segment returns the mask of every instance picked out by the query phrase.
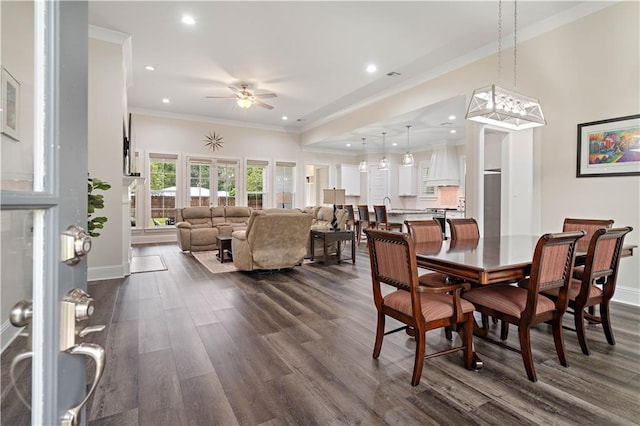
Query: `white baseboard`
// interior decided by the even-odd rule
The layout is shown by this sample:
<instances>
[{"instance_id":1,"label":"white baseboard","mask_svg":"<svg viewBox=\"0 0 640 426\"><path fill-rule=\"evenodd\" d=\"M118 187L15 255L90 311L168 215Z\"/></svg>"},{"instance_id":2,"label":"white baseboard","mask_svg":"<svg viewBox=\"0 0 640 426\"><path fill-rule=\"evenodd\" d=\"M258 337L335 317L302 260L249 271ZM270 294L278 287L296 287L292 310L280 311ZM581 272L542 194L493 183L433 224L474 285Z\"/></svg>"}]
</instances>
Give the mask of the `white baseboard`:
<instances>
[{"instance_id":1,"label":"white baseboard","mask_svg":"<svg viewBox=\"0 0 640 426\"><path fill-rule=\"evenodd\" d=\"M613 301L629 305L640 306L640 291L637 289L633 289L622 287L618 285L615 290L614 296L612 299Z\"/></svg>"},{"instance_id":2,"label":"white baseboard","mask_svg":"<svg viewBox=\"0 0 640 426\"><path fill-rule=\"evenodd\" d=\"M165 243L177 243L177 236L175 232L170 233L172 234L164 233L157 233L133 234L131 239L132 244L142 244Z\"/></svg>"},{"instance_id":3,"label":"white baseboard","mask_svg":"<svg viewBox=\"0 0 640 426\"><path fill-rule=\"evenodd\" d=\"M1 348L0 353L4 352L4 351L9 345L18 335L22 330L24 328L19 328L15 327L11 324L9 320L7 320L2 323L0 330L0 346Z\"/></svg>"},{"instance_id":4,"label":"white baseboard","mask_svg":"<svg viewBox=\"0 0 640 426\"><path fill-rule=\"evenodd\" d=\"M110 279L125 278L125 269L124 265L111 265L113 266L98 267L88 268L87 275L87 281L105 280Z\"/></svg>"}]
</instances>

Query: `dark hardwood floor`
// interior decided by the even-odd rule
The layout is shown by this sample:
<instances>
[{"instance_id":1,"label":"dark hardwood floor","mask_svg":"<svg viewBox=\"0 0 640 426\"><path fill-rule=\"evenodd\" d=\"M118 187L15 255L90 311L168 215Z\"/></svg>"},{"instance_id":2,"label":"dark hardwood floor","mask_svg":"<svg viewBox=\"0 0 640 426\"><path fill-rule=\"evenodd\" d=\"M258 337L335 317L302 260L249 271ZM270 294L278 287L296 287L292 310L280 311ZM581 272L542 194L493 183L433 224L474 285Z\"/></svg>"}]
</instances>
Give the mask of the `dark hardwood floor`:
<instances>
[{"instance_id":1,"label":"dark hardwood floor","mask_svg":"<svg viewBox=\"0 0 640 426\"><path fill-rule=\"evenodd\" d=\"M461 352L427 360L419 387L410 386L415 342L403 332L386 336L379 361L372 359L376 314L372 299L368 256L363 243L357 251L357 262L328 266L311 262L287 272L270 274L240 273L212 274L175 245L150 245L135 248L135 255L161 254L169 270L131 275L126 279L90 283L89 292L99 303L91 323L108 325L103 333L90 335L91 341L105 345L108 357L105 375L88 409L89 425L261 425L302 424L341 425L345 424L442 425L478 424L495 425L628 425L640 422L640 309L613 303L611 315L617 346L609 346L599 325L587 327L592 356L583 356L574 332L564 330L569 367L562 367L557 359L549 326L542 325L531 331L538 383L528 381L520 354L475 338L475 347L485 366L480 372L463 369ZM440 330L428 333L427 351L446 347L449 343ZM15 400L3 385L3 425L5 412L5 400ZM508 344L518 347L517 333L512 329ZM399 324L388 319L387 330ZM568 314L564 322L571 326L573 319Z\"/></svg>"}]
</instances>

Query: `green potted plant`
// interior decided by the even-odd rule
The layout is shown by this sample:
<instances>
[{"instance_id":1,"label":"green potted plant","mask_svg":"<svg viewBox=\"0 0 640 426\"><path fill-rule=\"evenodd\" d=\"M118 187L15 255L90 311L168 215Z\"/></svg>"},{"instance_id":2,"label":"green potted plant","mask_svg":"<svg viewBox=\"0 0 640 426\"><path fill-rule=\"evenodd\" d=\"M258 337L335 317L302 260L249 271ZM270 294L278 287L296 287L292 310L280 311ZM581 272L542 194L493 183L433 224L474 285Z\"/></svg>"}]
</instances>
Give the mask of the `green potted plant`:
<instances>
[{"instance_id":1,"label":"green potted plant","mask_svg":"<svg viewBox=\"0 0 640 426\"><path fill-rule=\"evenodd\" d=\"M100 209L104 208L104 195L100 194L94 194L95 190L105 191L111 188L110 184L97 178L88 177L88 234L92 237L97 237L101 234L95 230L104 229L104 223L108 221L107 217L100 216L92 217L96 209Z\"/></svg>"}]
</instances>

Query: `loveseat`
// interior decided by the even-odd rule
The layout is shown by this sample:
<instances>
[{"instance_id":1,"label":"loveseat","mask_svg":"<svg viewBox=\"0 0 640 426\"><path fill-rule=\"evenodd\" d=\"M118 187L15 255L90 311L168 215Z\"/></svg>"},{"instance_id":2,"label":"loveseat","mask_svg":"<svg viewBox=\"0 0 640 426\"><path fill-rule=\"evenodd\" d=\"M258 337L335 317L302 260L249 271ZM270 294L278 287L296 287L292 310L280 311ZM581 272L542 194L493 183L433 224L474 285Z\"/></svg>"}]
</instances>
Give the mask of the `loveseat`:
<instances>
[{"instance_id":1,"label":"loveseat","mask_svg":"<svg viewBox=\"0 0 640 426\"><path fill-rule=\"evenodd\" d=\"M186 251L209 251L217 249L216 240L217 235L231 237L233 231L246 229L252 211L251 207L229 206L224 207L189 207L176 209L176 227L178 244L181 250Z\"/></svg>"},{"instance_id":2,"label":"loveseat","mask_svg":"<svg viewBox=\"0 0 640 426\"><path fill-rule=\"evenodd\" d=\"M297 209L286 210L282 209L271 209L267 210L253 210L245 230L233 231L232 236L232 248L234 265L239 269L244 271L261 270L269 270L291 268L303 262L312 222L312 216Z\"/></svg>"},{"instance_id":3,"label":"loveseat","mask_svg":"<svg viewBox=\"0 0 640 426\"><path fill-rule=\"evenodd\" d=\"M316 230L326 229L327 230L332 228L331 224L333 217L333 207L325 206L313 206L309 207L305 207L302 211L308 213L313 217L311 229ZM346 223L348 219L348 212L344 209L338 209L335 211L339 230L346 230ZM314 257L323 257L323 248L321 245L317 245L313 248L315 252ZM307 243L306 257L311 259L311 249L310 238ZM332 250L335 243L334 242L330 248Z\"/></svg>"}]
</instances>

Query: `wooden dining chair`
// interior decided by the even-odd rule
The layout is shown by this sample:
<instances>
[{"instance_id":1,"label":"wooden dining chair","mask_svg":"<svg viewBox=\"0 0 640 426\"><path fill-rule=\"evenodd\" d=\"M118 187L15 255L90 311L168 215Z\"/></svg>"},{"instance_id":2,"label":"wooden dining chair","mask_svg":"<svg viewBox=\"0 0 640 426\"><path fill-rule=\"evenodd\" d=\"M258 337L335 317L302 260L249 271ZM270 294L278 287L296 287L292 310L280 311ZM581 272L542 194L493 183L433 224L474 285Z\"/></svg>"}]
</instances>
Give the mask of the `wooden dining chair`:
<instances>
[{"instance_id":1,"label":"wooden dining chair","mask_svg":"<svg viewBox=\"0 0 640 426\"><path fill-rule=\"evenodd\" d=\"M369 209L368 205L357 205L359 219L358 217L358 229L359 227L357 241L358 245L360 244L361 238L364 231L368 228L375 228L375 220L370 219Z\"/></svg>"},{"instance_id":2,"label":"wooden dining chair","mask_svg":"<svg viewBox=\"0 0 640 426\"><path fill-rule=\"evenodd\" d=\"M353 230L357 233L357 223L355 218L354 209L352 205L343 205L342 208L344 208L347 212L347 216L348 214L346 225L348 230Z\"/></svg>"},{"instance_id":3,"label":"wooden dining chair","mask_svg":"<svg viewBox=\"0 0 640 426\"><path fill-rule=\"evenodd\" d=\"M473 218L458 218L456 219L447 219L449 226L452 240L473 239L480 239L479 228L477 221Z\"/></svg>"},{"instance_id":4,"label":"wooden dining chair","mask_svg":"<svg viewBox=\"0 0 640 426\"><path fill-rule=\"evenodd\" d=\"M376 229L385 230L397 230L402 233L402 223L389 223L386 207L385 205L373 205L376 225Z\"/></svg>"},{"instance_id":5,"label":"wooden dining chair","mask_svg":"<svg viewBox=\"0 0 640 426\"><path fill-rule=\"evenodd\" d=\"M414 387L419 384L425 359L462 350L465 368L472 369L474 364L473 341L473 305L460 297L461 289L468 288L468 284L459 284L438 288L423 287L418 284L417 263L414 242L407 234L371 229L366 229L369 250L374 301L378 313L373 358L377 359L380 354L384 335L399 331L412 329L416 341L413 373L411 383ZM426 355L426 335L427 331L443 327L448 327L459 330L458 325L462 325L462 345ZM387 315L406 325L385 333L385 320ZM382 292L382 284L395 287L395 291Z\"/></svg>"},{"instance_id":6,"label":"wooden dining chair","mask_svg":"<svg viewBox=\"0 0 640 426\"><path fill-rule=\"evenodd\" d=\"M601 228L594 231L588 246L584 272L580 280L573 278L569 284L568 295L568 306L573 309L575 328L582 351L586 355L590 354L587 342L584 324L585 318L590 322L602 324L603 329L607 342L611 345L615 345L615 341L609 318L609 303L615 292L620 255L625 236L632 231L633 227L624 227L620 228ZM584 309L599 305L599 317L586 313ZM545 294L555 299L559 297L559 293L557 289L544 290Z\"/></svg>"},{"instance_id":7,"label":"wooden dining chair","mask_svg":"<svg viewBox=\"0 0 640 426\"><path fill-rule=\"evenodd\" d=\"M534 325L546 322L551 323L556 351L561 365L568 366L564 348L562 329L562 316L566 310L569 285L574 262L576 241L584 235L583 231L565 233L545 234L538 241L534 251L530 275L527 288L516 286L492 286L478 287L463 294L463 298L473 303L478 312L518 326L520 350L529 381L537 381L531 346L530 328ZM541 293L556 288L558 293L555 301Z\"/></svg>"},{"instance_id":8,"label":"wooden dining chair","mask_svg":"<svg viewBox=\"0 0 640 426\"><path fill-rule=\"evenodd\" d=\"M578 242L576 249L579 252L587 252L591 240L594 234L599 229L606 228L610 228L614 225L614 220L608 219L592 219L570 218L565 218L563 224L563 232L566 232L582 230L587 234L580 240ZM584 266L574 267L573 277L581 281L584 271Z\"/></svg>"},{"instance_id":9,"label":"wooden dining chair","mask_svg":"<svg viewBox=\"0 0 640 426\"><path fill-rule=\"evenodd\" d=\"M441 228L439 224L434 218L430 220L405 220L404 222L410 236L413 240L415 244L432 243L442 245L443 238ZM429 272L419 276L419 281L420 285L434 287L439 287L449 285L447 281L447 275L435 272Z\"/></svg>"}]
</instances>

